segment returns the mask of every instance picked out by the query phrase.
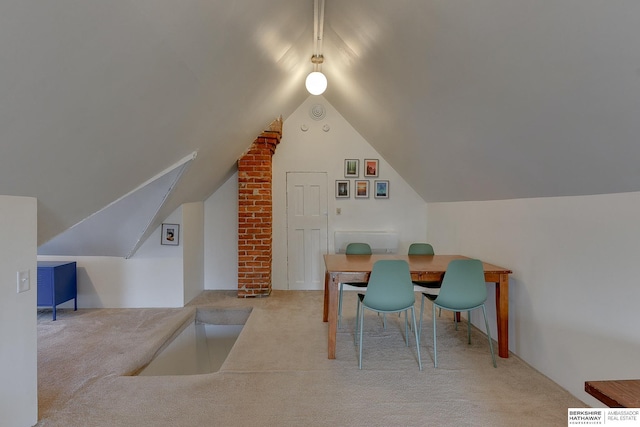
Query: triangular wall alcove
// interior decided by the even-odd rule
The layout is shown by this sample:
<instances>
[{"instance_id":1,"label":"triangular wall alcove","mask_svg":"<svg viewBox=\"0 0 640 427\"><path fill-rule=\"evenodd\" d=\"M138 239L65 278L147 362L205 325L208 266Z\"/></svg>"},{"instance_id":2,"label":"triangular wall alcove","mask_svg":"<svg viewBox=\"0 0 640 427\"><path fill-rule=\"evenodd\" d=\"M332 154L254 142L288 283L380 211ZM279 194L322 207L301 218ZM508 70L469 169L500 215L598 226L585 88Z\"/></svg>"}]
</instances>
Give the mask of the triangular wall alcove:
<instances>
[{"instance_id":1,"label":"triangular wall alcove","mask_svg":"<svg viewBox=\"0 0 640 427\"><path fill-rule=\"evenodd\" d=\"M195 157L197 153L193 153L138 187L134 190L45 243L38 248L38 255L77 256L111 256L128 258L132 257L151 232L150 228L157 224L157 218L158 213L186 169Z\"/></svg>"}]
</instances>

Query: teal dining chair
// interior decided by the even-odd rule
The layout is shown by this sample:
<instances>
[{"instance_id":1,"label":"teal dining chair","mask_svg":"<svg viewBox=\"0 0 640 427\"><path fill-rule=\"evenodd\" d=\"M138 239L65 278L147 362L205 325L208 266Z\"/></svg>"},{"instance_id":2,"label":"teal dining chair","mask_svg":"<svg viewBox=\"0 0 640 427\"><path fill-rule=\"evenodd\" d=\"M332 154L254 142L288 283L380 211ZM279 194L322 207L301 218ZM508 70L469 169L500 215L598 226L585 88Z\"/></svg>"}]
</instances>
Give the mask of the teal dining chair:
<instances>
[{"instance_id":1,"label":"teal dining chair","mask_svg":"<svg viewBox=\"0 0 640 427\"><path fill-rule=\"evenodd\" d=\"M434 255L435 253L432 245L427 243L413 243L409 246L408 255Z\"/></svg>"},{"instance_id":2,"label":"teal dining chair","mask_svg":"<svg viewBox=\"0 0 640 427\"><path fill-rule=\"evenodd\" d=\"M371 255L372 251L370 245L366 243L354 242L356 243L349 243L346 248L345 253L348 255ZM352 282L342 283L342 281L339 285L338 317L338 327L341 327L342 314L343 290L343 285L348 285L356 287L367 287L367 282Z\"/></svg>"},{"instance_id":3,"label":"teal dining chair","mask_svg":"<svg viewBox=\"0 0 640 427\"><path fill-rule=\"evenodd\" d=\"M359 368L362 369L363 334L365 308L382 314L405 312L405 340L407 347L409 344L408 321L408 311L411 310L412 322L412 327L415 336L418 362L420 370L422 370L420 352L419 335L416 326L416 319L414 307L415 296L408 263L404 260L380 260L374 263L365 294L358 294L356 317L356 331L353 344L359 335Z\"/></svg>"},{"instance_id":4,"label":"teal dining chair","mask_svg":"<svg viewBox=\"0 0 640 427\"><path fill-rule=\"evenodd\" d=\"M448 265L438 296L432 300L434 367L437 367L436 317L435 312L436 307L451 311L455 313L467 311L467 327L468 343L471 344L471 328L470 315L472 310L482 308L490 350L494 367L497 367L486 313L485 304L487 297L487 291L482 261L475 259L452 260ZM419 328L421 333L422 327L424 304L425 298L429 299L427 294L423 292L421 302L420 321Z\"/></svg>"},{"instance_id":5,"label":"teal dining chair","mask_svg":"<svg viewBox=\"0 0 640 427\"><path fill-rule=\"evenodd\" d=\"M439 281L413 281L414 285L419 286L426 289L423 291L432 302L437 296L442 282L440 279ZM432 245L427 243L412 243L409 247L408 251L408 255L434 255L435 253ZM439 310L439 314L441 314L441 310Z\"/></svg>"}]
</instances>

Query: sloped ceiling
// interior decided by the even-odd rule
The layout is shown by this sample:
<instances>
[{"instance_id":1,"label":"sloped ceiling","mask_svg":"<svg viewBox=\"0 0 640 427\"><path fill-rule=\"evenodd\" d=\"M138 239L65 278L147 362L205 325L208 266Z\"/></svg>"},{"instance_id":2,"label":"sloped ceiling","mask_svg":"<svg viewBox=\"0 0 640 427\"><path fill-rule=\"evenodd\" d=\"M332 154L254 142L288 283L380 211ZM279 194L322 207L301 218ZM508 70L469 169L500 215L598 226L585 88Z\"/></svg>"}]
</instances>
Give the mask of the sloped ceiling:
<instances>
[{"instance_id":1,"label":"sloped ceiling","mask_svg":"<svg viewBox=\"0 0 640 427\"><path fill-rule=\"evenodd\" d=\"M640 191L640 25L640 1L563 0L536 2L524 0L456 0L450 1L326 0L323 69L330 83L324 96L358 130L426 201L480 200ZM0 0L0 194L38 197L39 216L38 244L42 244L117 200L191 153L198 153L154 218L166 216L183 203L204 200L228 178L238 157L275 117L288 115L308 96L302 84L311 67L313 0L186 0L54 1Z\"/></svg>"},{"instance_id":2,"label":"sloped ceiling","mask_svg":"<svg viewBox=\"0 0 640 427\"><path fill-rule=\"evenodd\" d=\"M640 25L640 2L575 0L533 2L520 0L474 0L395 2L361 0L328 3L328 20L332 31L327 35L328 78L333 84L327 98L427 201L483 200L636 191L640 188Z\"/></svg>"}]
</instances>

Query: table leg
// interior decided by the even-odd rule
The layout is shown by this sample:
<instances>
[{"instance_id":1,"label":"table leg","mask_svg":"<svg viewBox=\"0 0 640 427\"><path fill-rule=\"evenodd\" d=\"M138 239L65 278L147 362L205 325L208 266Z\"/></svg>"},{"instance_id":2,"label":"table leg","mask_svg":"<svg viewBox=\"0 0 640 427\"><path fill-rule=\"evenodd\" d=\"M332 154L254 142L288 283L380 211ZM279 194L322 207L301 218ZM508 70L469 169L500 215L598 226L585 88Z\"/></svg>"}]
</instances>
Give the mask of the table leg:
<instances>
[{"instance_id":1,"label":"table leg","mask_svg":"<svg viewBox=\"0 0 640 427\"><path fill-rule=\"evenodd\" d=\"M328 359L336 359L336 347L337 325L337 316L338 294L338 275L332 272L328 285L328 320L329 324L328 331Z\"/></svg>"},{"instance_id":2,"label":"table leg","mask_svg":"<svg viewBox=\"0 0 640 427\"><path fill-rule=\"evenodd\" d=\"M324 290L324 297L323 318L323 322L327 322L328 320L329 294L329 273L325 271Z\"/></svg>"},{"instance_id":3,"label":"table leg","mask_svg":"<svg viewBox=\"0 0 640 427\"><path fill-rule=\"evenodd\" d=\"M508 294L509 280L507 274L501 274L499 281L496 285L496 311L498 336L499 356L503 358L509 358L508 326L509 304Z\"/></svg>"}]
</instances>

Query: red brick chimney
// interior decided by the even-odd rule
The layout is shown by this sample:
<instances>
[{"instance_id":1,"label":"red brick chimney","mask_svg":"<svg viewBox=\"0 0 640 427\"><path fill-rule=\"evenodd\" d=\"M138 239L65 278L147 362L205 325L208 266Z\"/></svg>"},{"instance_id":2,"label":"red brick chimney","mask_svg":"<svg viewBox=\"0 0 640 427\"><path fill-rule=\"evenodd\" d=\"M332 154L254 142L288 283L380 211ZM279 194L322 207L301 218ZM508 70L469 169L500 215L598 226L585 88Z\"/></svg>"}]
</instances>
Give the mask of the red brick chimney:
<instances>
[{"instance_id":1,"label":"red brick chimney","mask_svg":"<svg viewBox=\"0 0 640 427\"><path fill-rule=\"evenodd\" d=\"M282 135L282 118L280 117L270 124L269 129L264 131L253 143L249 150L238 161L238 298L267 296L271 293L272 283L272 157Z\"/></svg>"}]
</instances>

